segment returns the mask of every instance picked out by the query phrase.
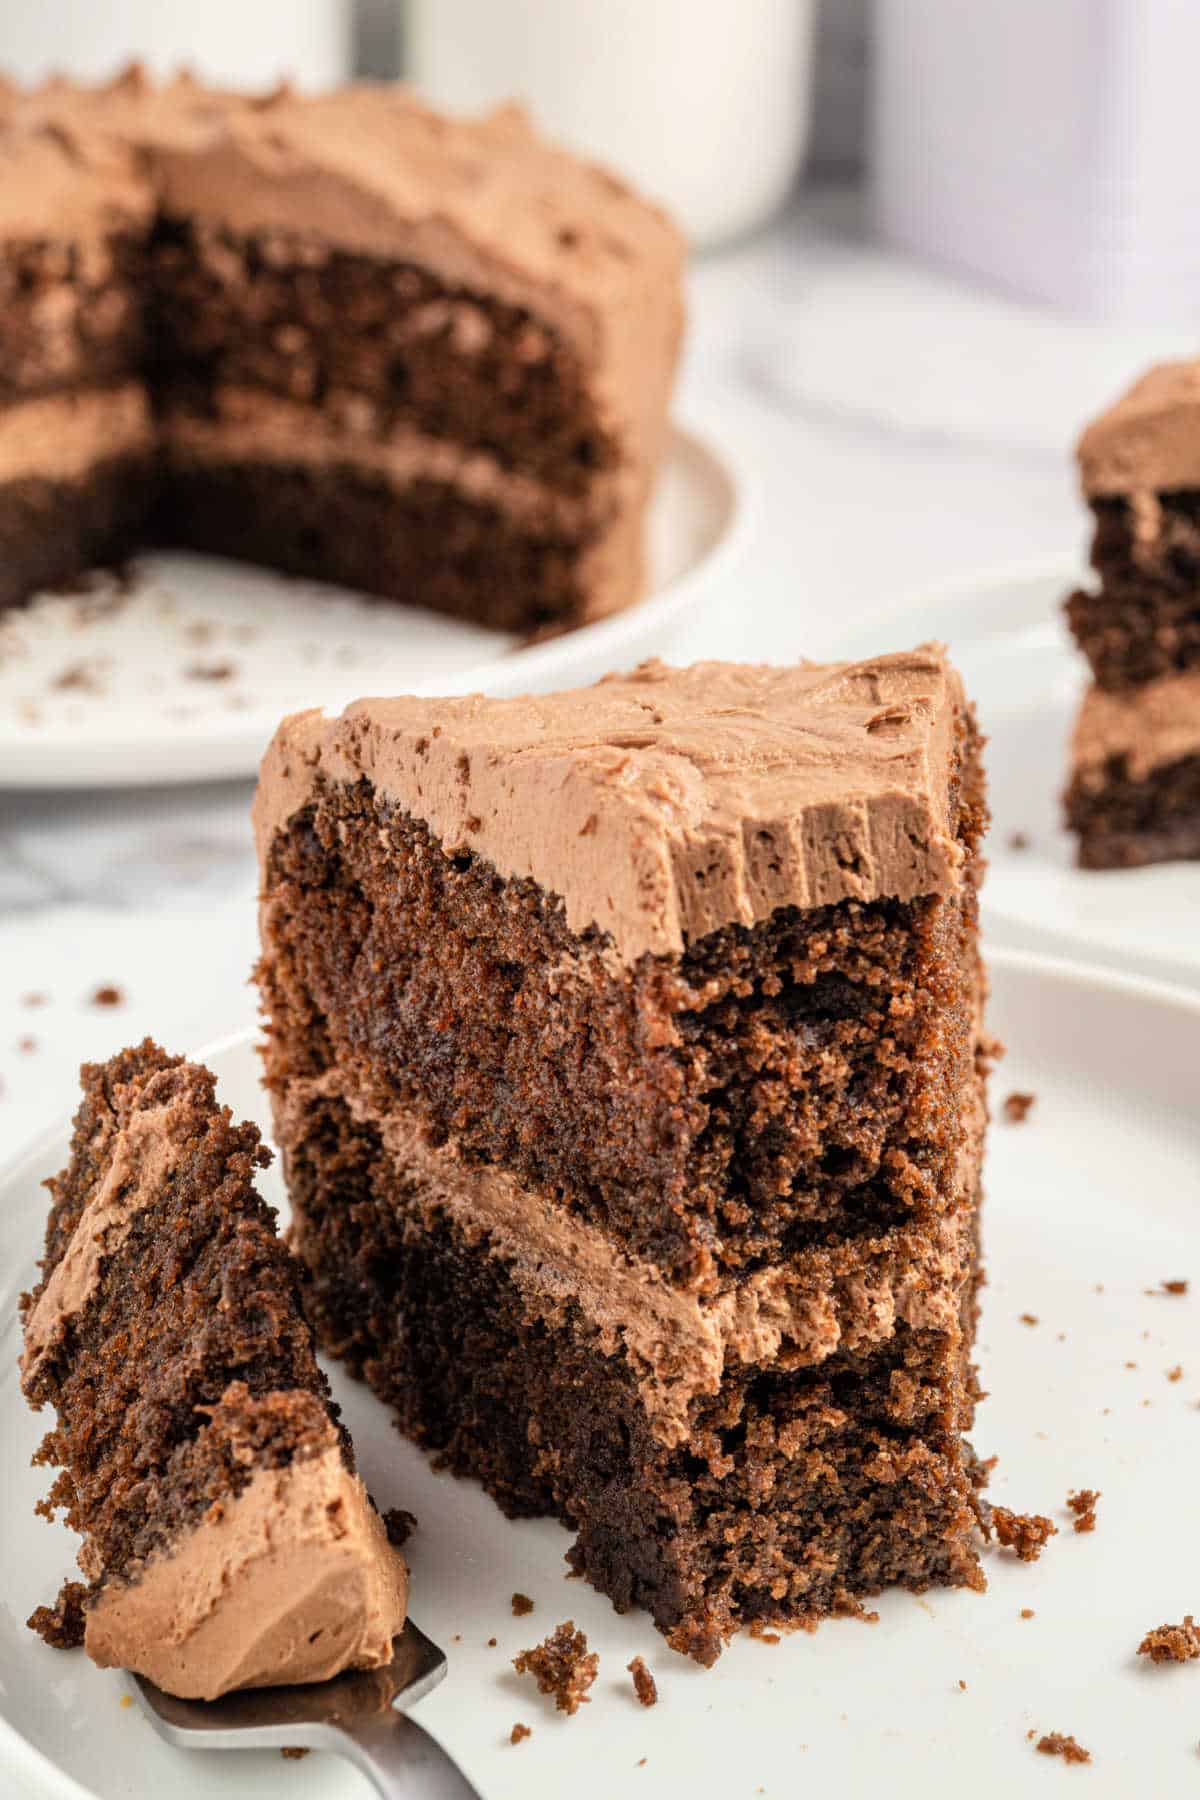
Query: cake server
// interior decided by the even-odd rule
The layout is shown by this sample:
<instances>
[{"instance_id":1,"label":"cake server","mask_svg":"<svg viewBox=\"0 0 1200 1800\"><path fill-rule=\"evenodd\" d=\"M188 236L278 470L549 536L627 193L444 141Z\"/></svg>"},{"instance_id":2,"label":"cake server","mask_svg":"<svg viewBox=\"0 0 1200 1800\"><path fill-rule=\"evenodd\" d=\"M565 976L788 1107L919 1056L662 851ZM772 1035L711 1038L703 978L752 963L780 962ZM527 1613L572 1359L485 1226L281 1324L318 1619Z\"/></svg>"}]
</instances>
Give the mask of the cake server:
<instances>
[{"instance_id":1,"label":"cake server","mask_svg":"<svg viewBox=\"0 0 1200 1800\"><path fill-rule=\"evenodd\" d=\"M133 1689L155 1731L171 1745L191 1750L312 1749L328 1751L354 1762L385 1800L480 1800L477 1792L433 1737L407 1715L408 1709L440 1682L448 1668L444 1653L410 1619L396 1642L393 1663L381 1669L349 1672L322 1683L234 1692L210 1702L174 1698L140 1676L132 1676Z\"/></svg>"}]
</instances>

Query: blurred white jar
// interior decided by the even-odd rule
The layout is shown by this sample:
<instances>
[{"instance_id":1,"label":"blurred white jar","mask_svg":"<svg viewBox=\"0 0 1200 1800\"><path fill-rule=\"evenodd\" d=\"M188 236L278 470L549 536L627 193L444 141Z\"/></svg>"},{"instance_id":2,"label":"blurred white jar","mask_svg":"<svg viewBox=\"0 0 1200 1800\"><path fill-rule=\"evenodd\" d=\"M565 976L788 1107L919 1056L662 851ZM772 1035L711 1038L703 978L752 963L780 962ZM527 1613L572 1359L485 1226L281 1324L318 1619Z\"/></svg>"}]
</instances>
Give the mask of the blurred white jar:
<instances>
[{"instance_id":1,"label":"blurred white jar","mask_svg":"<svg viewBox=\"0 0 1200 1800\"><path fill-rule=\"evenodd\" d=\"M791 186L806 146L809 125L815 0L406 0L404 73L435 105L470 113L516 97L528 103L539 125L564 142L611 165L671 211L694 244L709 246L748 231L774 213Z\"/></svg>"},{"instance_id":2,"label":"blurred white jar","mask_svg":"<svg viewBox=\"0 0 1200 1800\"><path fill-rule=\"evenodd\" d=\"M261 87L289 76L305 87L316 87L342 80L349 71L352 37L350 0L202 0L55 0L51 5L32 0L0 0L0 70L16 79L32 82L58 72L83 80L104 80L136 58L158 75L170 75L184 65L209 82L237 87Z\"/></svg>"}]
</instances>

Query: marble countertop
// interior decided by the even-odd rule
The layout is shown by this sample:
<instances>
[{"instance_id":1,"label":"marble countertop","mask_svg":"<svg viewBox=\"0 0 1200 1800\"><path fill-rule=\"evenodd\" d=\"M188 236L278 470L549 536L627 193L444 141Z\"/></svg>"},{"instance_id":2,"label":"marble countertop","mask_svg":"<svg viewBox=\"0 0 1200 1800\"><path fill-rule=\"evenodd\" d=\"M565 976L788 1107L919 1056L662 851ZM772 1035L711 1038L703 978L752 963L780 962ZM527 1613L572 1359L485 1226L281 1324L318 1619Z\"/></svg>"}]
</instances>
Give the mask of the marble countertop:
<instances>
[{"instance_id":1,"label":"marble countertop","mask_svg":"<svg viewBox=\"0 0 1200 1800\"><path fill-rule=\"evenodd\" d=\"M723 443L745 469L753 496L753 528L729 583L736 590L683 633L674 659L836 654L848 624L858 632L921 594L1010 564L1077 551L1084 531L1068 451L1079 422L1152 358L1185 348L1169 334L1069 325L908 263L869 241L858 194L832 189L811 194L765 236L698 263L691 277L691 336L681 383L679 414ZM149 1032L171 1047L194 1049L253 1022L254 876L248 821L249 783L75 794L0 794L0 1154L10 1153L72 1105L76 1065ZM96 1006L91 997L101 985L119 989L119 1006Z\"/></svg>"}]
</instances>

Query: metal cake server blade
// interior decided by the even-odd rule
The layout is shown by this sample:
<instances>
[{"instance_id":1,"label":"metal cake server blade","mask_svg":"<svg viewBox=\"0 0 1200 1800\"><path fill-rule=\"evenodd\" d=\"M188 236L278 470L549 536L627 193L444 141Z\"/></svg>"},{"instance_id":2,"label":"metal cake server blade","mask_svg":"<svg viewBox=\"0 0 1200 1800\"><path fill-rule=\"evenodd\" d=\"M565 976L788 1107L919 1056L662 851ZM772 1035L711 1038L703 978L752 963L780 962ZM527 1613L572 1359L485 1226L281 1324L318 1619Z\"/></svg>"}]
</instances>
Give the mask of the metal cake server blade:
<instances>
[{"instance_id":1,"label":"metal cake server blade","mask_svg":"<svg viewBox=\"0 0 1200 1800\"><path fill-rule=\"evenodd\" d=\"M432 1736L407 1715L407 1710L442 1680L448 1666L444 1654L410 1619L396 1642L393 1663L377 1670L349 1672L325 1682L299 1686L237 1691L211 1702L177 1699L137 1674L131 1677L143 1711L158 1734L173 1746L194 1750L315 1749L332 1752L355 1763L385 1800L478 1800L478 1793Z\"/></svg>"}]
</instances>

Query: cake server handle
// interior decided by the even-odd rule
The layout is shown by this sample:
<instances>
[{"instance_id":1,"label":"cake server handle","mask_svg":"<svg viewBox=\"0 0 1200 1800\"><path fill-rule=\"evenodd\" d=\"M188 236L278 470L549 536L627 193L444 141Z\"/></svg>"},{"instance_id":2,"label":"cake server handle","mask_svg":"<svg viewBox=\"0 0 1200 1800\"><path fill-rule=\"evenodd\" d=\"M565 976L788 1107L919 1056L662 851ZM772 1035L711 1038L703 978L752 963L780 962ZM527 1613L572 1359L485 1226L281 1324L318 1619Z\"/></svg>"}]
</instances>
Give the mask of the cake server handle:
<instances>
[{"instance_id":1,"label":"cake server handle","mask_svg":"<svg viewBox=\"0 0 1200 1800\"><path fill-rule=\"evenodd\" d=\"M342 1723L338 1729L341 1754L356 1764L372 1783L381 1800L481 1800L477 1789L470 1783L435 1739L409 1716L396 1711L388 1720Z\"/></svg>"}]
</instances>

